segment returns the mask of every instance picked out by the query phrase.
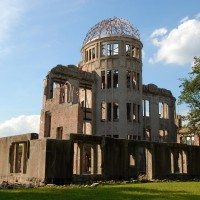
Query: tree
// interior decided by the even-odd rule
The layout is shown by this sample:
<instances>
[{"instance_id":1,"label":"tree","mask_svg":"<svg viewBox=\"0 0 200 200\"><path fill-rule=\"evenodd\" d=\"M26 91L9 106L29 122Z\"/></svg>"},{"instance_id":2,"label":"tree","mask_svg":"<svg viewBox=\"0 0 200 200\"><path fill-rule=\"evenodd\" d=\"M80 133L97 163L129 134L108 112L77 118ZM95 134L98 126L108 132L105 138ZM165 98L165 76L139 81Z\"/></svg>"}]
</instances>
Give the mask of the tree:
<instances>
[{"instance_id":1,"label":"tree","mask_svg":"<svg viewBox=\"0 0 200 200\"><path fill-rule=\"evenodd\" d=\"M188 105L189 111L185 118L188 122L187 127L189 128L189 132L195 134L199 134L200 136L200 57L195 57L194 60L194 64L192 68L192 72L189 73L189 78L185 78L181 79L182 82L180 86L182 89L181 94L179 97L179 103L185 103Z\"/></svg>"}]
</instances>

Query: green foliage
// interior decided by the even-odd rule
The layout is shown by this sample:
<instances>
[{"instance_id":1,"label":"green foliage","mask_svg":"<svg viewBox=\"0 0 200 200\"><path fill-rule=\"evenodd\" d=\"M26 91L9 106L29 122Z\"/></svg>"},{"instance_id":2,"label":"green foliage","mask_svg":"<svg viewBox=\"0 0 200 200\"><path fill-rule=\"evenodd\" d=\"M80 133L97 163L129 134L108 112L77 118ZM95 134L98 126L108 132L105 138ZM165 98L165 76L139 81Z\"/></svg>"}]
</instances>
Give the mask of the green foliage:
<instances>
[{"instance_id":1,"label":"green foliage","mask_svg":"<svg viewBox=\"0 0 200 200\"><path fill-rule=\"evenodd\" d=\"M195 57L194 60L194 65L192 68L192 72L189 73L189 78L187 78L181 79L182 83L180 86L182 89L181 94L179 97L179 103L185 103L187 104L189 108L189 112L185 118L188 122L188 127L191 133L200 134L200 56L199 58Z\"/></svg>"},{"instance_id":2,"label":"green foliage","mask_svg":"<svg viewBox=\"0 0 200 200\"><path fill-rule=\"evenodd\" d=\"M31 189L20 189L0 190L0 199L3 200L69 200L116 200L135 200L133 199L142 200L175 200L173 199L182 200L200 200L200 182L165 182L163 183L139 183L127 184L101 185L95 188L74 186L46 187Z\"/></svg>"}]
</instances>

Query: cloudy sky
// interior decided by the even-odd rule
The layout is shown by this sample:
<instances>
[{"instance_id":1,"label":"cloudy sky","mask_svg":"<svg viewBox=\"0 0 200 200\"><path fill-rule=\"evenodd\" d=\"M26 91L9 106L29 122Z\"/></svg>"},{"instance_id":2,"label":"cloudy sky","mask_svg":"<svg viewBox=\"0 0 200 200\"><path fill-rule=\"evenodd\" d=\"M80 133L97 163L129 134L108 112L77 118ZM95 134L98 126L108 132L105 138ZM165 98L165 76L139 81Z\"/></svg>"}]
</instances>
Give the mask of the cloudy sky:
<instances>
[{"instance_id":1,"label":"cloudy sky","mask_svg":"<svg viewBox=\"0 0 200 200\"><path fill-rule=\"evenodd\" d=\"M163 1L157 0L100 0L102 1L93 0L0 0L0 89L1 93L0 98L0 137L3 136L28 132L38 132L39 117L42 100L42 82L47 72L54 66L58 64L77 64L80 60L80 49L85 36L89 28L101 20L107 18L115 16L124 18L130 21L133 25L139 29L144 47L143 50L143 81L145 84L150 83L154 83L161 87L171 90L176 98L180 95L180 83L179 78L186 77L191 68L193 57L200 55L200 13L199 0L192 0L188 1L180 0L167 0ZM177 109L179 113L185 113L187 109L185 106L178 106Z\"/></svg>"}]
</instances>

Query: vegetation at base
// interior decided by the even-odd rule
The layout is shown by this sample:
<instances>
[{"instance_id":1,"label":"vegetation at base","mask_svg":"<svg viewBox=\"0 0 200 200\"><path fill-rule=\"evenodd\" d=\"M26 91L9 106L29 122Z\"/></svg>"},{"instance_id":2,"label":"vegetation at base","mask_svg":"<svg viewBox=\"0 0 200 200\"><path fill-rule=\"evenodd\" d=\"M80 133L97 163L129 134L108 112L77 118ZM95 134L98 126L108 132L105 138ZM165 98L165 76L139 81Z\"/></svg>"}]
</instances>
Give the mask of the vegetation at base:
<instances>
[{"instance_id":1,"label":"vegetation at base","mask_svg":"<svg viewBox=\"0 0 200 200\"><path fill-rule=\"evenodd\" d=\"M0 190L0 199L3 200L38 200L135 200L133 199L142 200L160 200L160 199L164 200L168 199L169 200L173 199L184 200L195 200L200 199L200 182L159 182L155 183L138 183L120 184L104 185L100 185L96 187L72 186L59 186L34 188L24 189L4 189Z\"/></svg>"},{"instance_id":2,"label":"vegetation at base","mask_svg":"<svg viewBox=\"0 0 200 200\"><path fill-rule=\"evenodd\" d=\"M182 82L180 86L182 89L181 94L179 97L179 103L186 103L189 108L189 112L188 113L186 117L185 115L185 120L189 121L187 127L189 128L189 132L191 133L200 134L200 56L199 58L195 57L194 60L194 66L193 64L192 70L189 74L189 78L185 78L181 79Z\"/></svg>"}]
</instances>

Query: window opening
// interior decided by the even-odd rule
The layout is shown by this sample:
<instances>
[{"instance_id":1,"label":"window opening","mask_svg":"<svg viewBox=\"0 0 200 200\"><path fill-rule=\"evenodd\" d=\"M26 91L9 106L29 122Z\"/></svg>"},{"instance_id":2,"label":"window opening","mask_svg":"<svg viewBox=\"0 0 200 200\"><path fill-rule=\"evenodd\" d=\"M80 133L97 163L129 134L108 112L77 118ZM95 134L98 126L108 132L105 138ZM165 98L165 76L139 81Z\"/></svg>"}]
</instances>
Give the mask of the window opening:
<instances>
[{"instance_id":1,"label":"window opening","mask_svg":"<svg viewBox=\"0 0 200 200\"><path fill-rule=\"evenodd\" d=\"M101 71L101 89L105 89L105 71Z\"/></svg>"},{"instance_id":2,"label":"window opening","mask_svg":"<svg viewBox=\"0 0 200 200\"><path fill-rule=\"evenodd\" d=\"M118 103L113 103L113 121L118 121L119 119L119 107Z\"/></svg>"},{"instance_id":3,"label":"window opening","mask_svg":"<svg viewBox=\"0 0 200 200\"><path fill-rule=\"evenodd\" d=\"M111 121L111 103L107 103L107 120L110 121Z\"/></svg>"},{"instance_id":4,"label":"window opening","mask_svg":"<svg viewBox=\"0 0 200 200\"><path fill-rule=\"evenodd\" d=\"M131 122L131 103L127 103L127 121Z\"/></svg>"},{"instance_id":5,"label":"window opening","mask_svg":"<svg viewBox=\"0 0 200 200\"><path fill-rule=\"evenodd\" d=\"M118 88L118 70L114 70L113 77L113 86L114 88Z\"/></svg>"},{"instance_id":6,"label":"window opening","mask_svg":"<svg viewBox=\"0 0 200 200\"><path fill-rule=\"evenodd\" d=\"M106 119L106 102L103 101L101 104L101 121L105 121Z\"/></svg>"},{"instance_id":7,"label":"window opening","mask_svg":"<svg viewBox=\"0 0 200 200\"><path fill-rule=\"evenodd\" d=\"M57 127L57 134L56 138L61 140L63 137L63 127Z\"/></svg>"},{"instance_id":8,"label":"window opening","mask_svg":"<svg viewBox=\"0 0 200 200\"><path fill-rule=\"evenodd\" d=\"M111 88L111 70L107 70L107 87L108 89Z\"/></svg>"}]
</instances>

